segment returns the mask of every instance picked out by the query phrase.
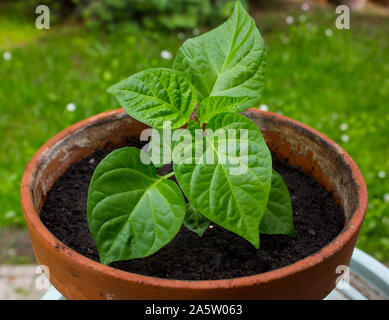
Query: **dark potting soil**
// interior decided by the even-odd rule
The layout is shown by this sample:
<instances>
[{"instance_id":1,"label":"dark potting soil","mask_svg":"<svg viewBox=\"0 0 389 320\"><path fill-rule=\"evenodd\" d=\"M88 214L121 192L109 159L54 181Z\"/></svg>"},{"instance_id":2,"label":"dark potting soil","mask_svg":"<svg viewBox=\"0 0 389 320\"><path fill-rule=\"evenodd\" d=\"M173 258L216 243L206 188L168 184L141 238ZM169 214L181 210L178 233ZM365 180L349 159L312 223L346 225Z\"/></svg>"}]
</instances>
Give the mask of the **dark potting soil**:
<instances>
[{"instance_id":1,"label":"dark potting soil","mask_svg":"<svg viewBox=\"0 0 389 320\"><path fill-rule=\"evenodd\" d=\"M260 249L255 249L248 241L216 225L211 225L201 237L183 227L170 243L150 257L112 263L111 266L122 270L139 274L163 278L189 280L225 279L258 274L291 264L320 250L342 231L344 224L344 213L335 203L331 193L320 187L316 180L306 175L299 169L279 160L273 155L273 166L283 177L290 192L294 211L293 216L296 234L295 238L283 235L260 235ZM89 181L96 166L112 149L107 146L107 150L100 150L72 165L56 182L48 193L40 217L45 226L63 243L88 258L99 261L98 253L89 231L87 223L86 210ZM158 170L161 175L171 171L171 167L166 166ZM129 145L139 147L143 146L137 141L129 139Z\"/></svg>"}]
</instances>

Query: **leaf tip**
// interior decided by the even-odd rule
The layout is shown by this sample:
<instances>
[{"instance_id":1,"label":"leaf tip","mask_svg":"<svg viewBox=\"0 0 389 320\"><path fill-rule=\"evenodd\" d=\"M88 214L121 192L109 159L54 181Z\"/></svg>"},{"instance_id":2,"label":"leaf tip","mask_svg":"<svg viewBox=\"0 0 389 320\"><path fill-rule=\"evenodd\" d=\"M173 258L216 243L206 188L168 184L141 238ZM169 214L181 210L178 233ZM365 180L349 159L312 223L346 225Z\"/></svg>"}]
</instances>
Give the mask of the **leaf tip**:
<instances>
[{"instance_id":1,"label":"leaf tip","mask_svg":"<svg viewBox=\"0 0 389 320\"><path fill-rule=\"evenodd\" d=\"M294 228L290 231L289 231L288 235L294 238L296 238L296 236L297 236L295 231Z\"/></svg>"},{"instance_id":2,"label":"leaf tip","mask_svg":"<svg viewBox=\"0 0 389 320\"><path fill-rule=\"evenodd\" d=\"M250 239L247 238L248 241L257 249L259 249L260 244L260 240L259 231L258 234L254 237Z\"/></svg>"},{"instance_id":3,"label":"leaf tip","mask_svg":"<svg viewBox=\"0 0 389 320\"><path fill-rule=\"evenodd\" d=\"M116 85L112 85L106 89L106 93L113 95L116 93Z\"/></svg>"},{"instance_id":4,"label":"leaf tip","mask_svg":"<svg viewBox=\"0 0 389 320\"><path fill-rule=\"evenodd\" d=\"M206 229L202 229L204 230L198 230L200 231L196 232L200 238L201 237L202 237Z\"/></svg>"},{"instance_id":5,"label":"leaf tip","mask_svg":"<svg viewBox=\"0 0 389 320\"><path fill-rule=\"evenodd\" d=\"M100 255L100 260L101 264L105 265L109 265L110 263L114 261L114 259L113 261L110 257L103 255L101 257Z\"/></svg>"},{"instance_id":6,"label":"leaf tip","mask_svg":"<svg viewBox=\"0 0 389 320\"><path fill-rule=\"evenodd\" d=\"M238 0L238 2L237 0L234 8L234 11L239 11L243 10L243 12L247 13L246 9L245 8L242 4L241 1Z\"/></svg>"}]
</instances>

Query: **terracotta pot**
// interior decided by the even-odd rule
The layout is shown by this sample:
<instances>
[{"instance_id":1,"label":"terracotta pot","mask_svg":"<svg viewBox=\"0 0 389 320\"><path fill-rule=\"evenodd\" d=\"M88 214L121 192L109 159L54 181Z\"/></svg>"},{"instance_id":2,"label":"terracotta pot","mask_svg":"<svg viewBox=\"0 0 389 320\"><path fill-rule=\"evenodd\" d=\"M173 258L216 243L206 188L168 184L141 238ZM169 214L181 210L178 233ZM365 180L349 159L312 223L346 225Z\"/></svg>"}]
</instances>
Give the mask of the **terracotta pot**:
<instances>
[{"instance_id":1,"label":"terracotta pot","mask_svg":"<svg viewBox=\"0 0 389 320\"><path fill-rule=\"evenodd\" d=\"M348 265L363 221L367 203L367 189L361 173L348 154L332 141L312 128L281 115L254 109L248 110L245 114L259 125L269 146L281 159L288 158L293 165L301 166L305 172L312 175L326 188L333 191L336 200L343 206L346 217L346 224L342 232L329 244L318 252L291 265L261 274L233 279L204 281L184 281L155 278L126 272L106 266L91 260L79 254L62 243L46 229L40 220L39 215L46 195L53 184L71 164L88 155L98 148L103 148L109 142L116 146L123 146L126 137L139 136L145 125L129 117L122 109L106 112L77 123L58 134L41 147L28 164L23 176L21 187L21 203L36 259L41 264L49 267L51 283L68 299L322 299L335 287L337 265Z\"/></svg>"},{"instance_id":2,"label":"terracotta pot","mask_svg":"<svg viewBox=\"0 0 389 320\"><path fill-rule=\"evenodd\" d=\"M356 10L356 11L364 9L368 1L369 0L341 0L340 3L346 5L352 10Z\"/></svg>"},{"instance_id":3,"label":"terracotta pot","mask_svg":"<svg viewBox=\"0 0 389 320\"><path fill-rule=\"evenodd\" d=\"M374 1L384 6L389 6L389 0L376 0Z\"/></svg>"}]
</instances>

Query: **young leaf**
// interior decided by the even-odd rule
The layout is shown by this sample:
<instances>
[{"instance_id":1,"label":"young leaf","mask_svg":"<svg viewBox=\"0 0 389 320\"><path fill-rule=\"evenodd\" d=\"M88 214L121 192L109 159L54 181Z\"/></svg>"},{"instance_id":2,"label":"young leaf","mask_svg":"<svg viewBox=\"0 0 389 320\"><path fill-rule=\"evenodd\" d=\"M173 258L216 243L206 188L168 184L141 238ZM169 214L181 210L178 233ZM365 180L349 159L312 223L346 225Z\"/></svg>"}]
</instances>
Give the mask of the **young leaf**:
<instances>
[{"instance_id":1,"label":"young leaf","mask_svg":"<svg viewBox=\"0 0 389 320\"><path fill-rule=\"evenodd\" d=\"M188 80L194 85L200 101L210 96L248 97L248 100L239 107L239 112L259 104L265 80L266 57L264 43L254 21L239 2L238 0L231 17L222 25L198 37L186 41L179 50L174 62L173 68L183 73Z\"/></svg>"},{"instance_id":2,"label":"young leaf","mask_svg":"<svg viewBox=\"0 0 389 320\"><path fill-rule=\"evenodd\" d=\"M201 123L206 123L215 115L219 113L228 112L236 112L239 110L239 106L246 101L247 101L247 97L239 97L217 96L211 96L202 100L197 110L197 115Z\"/></svg>"},{"instance_id":3,"label":"young leaf","mask_svg":"<svg viewBox=\"0 0 389 320\"><path fill-rule=\"evenodd\" d=\"M87 210L88 224L103 264L108 264L114 261L146 257L154 253L172 240L181 227L185 214L185 203L182 193L175 183L157 175L155 167L151 164L147 166L140 161L140 149L130 147L116 150L109 154L97 167L91 180L88 196Z\"/></svg>"},{"instance_id":4,"label":"young leaf","mask_svg":"<svg viewBox=\"0 0 389 320\"><path fill-rule=\"evenodd\" d=\"M268 204L263 218L260 225L260 233L271 234L284 234L292 236L295 236L293 221L293 211L290 197L288 189L282 177L274 169L272 173L271 187Z\"/></svg>"},{"instance_id":5,"label":"young leaf","mask_svg":"<svg viewBox=\"0 0 389 320\"><path fill-rule=\"evenodd\" d=\"M171 128L178 128L186 124L189 120L190 116L196 105L197 101L196 95L191 84L187 81L176 71L164 68L153 68L137 73L122 81L108 88L107 92L114 95L118 100L121 105L129 115L138 120L155 128L163 128L164 122L171 121Z\"/></svg>"},{"instance_id":6,"label":"young leaf","mask_svg":"<svg viewBox=\"0 0 389 320\"><path fill-rule=\"evenodd\" d=\"M209 226L211 222L211 221L202 215L198 210L194 209L192 205L189 202L187 205L185 218L184 219L184 223L185 227L201 236L202 236L205 231Z\"/></svg>"},{"instance_id":7,"label":"young leaf","mask_svg":"<svg viewBox=\"0 0 389 320\"><path fill-rule=\"evenodd\" d=\"M177 162L173 154L173 163L177 181L192 205L208 219L233 232L245 238L257 248L259 247L259 225L267 205L270 190L272 170L272 161L270 152L257 125L249 119L239 113L221 113L211 118L206 128L207 136L201 140L197 140L185 146L181 152L185 155ZM235 148L237 153L231 152Z\"/></svg>"},{"instance_id":8,"label":"young leaf","mask_svg":"<svg viewBox=\"0 0 389 320\"><path fill-rule=\"evenodd\" d=\"M173 150L174 146L178 141L173 141L173 135L174 131L169 129L157 129L153 128L152 135L149 145L149 149L148 153L154 165L158 168L163 166L166 164L171 163ZM196 121L190 120L187 125L186 129L194 134L195 130L197 129L201 130L200 124Z\"/></svg>"},{"instance_id":9,"label":"young leaf","mask_svg":"<svg viewBox=\"0 0 389 320\"><path fill-rule=\"evenodd\" d=\"M201 129L200 123L196 121L192 120L188 122L187 129L188 130L192 132L194 132L194 130Z\"/></svg>"}]
</instances>

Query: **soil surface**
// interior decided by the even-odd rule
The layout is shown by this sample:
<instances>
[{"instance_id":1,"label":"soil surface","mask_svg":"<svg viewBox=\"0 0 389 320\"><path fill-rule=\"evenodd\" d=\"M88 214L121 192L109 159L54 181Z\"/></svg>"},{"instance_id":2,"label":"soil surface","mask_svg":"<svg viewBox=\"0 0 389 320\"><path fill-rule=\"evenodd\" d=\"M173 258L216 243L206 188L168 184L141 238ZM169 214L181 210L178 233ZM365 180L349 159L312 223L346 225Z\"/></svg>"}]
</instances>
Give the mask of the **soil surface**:
<instances>
[{"instance_id":1,"label":"soil surface","mask_svg":"<svg viewBox=\"0 0 389 320\"><path fill-rule=\"evenodd\" d=\"M175 238L166 246L150 257L112 263L111 266L122 270L139 274L163 278L189 280L225 279L258 274L291 264L318 251L339 234L344 225L344 213L335 203L331 194L324 189L311 177L304 174L299 168L295 168L273 156L273 166L283 177L290 192L294 211L295 238L283 235L260 235L260 249L255 249L248 241L216 225L212 225L207 229L202 237L188 230L183 226ZM88 258L99 261L98 253L89 231L87 223L86 210L89 181L97 164L113 149L100 150L72 165L57 181L49 192L41 213L41 219L47 228L66 245ZM166 166L158 170L160 174L171 171L171 167ZM142 146L136 141L130 141L130 145L138 147Z\"/></svg>"}]
</instances>

